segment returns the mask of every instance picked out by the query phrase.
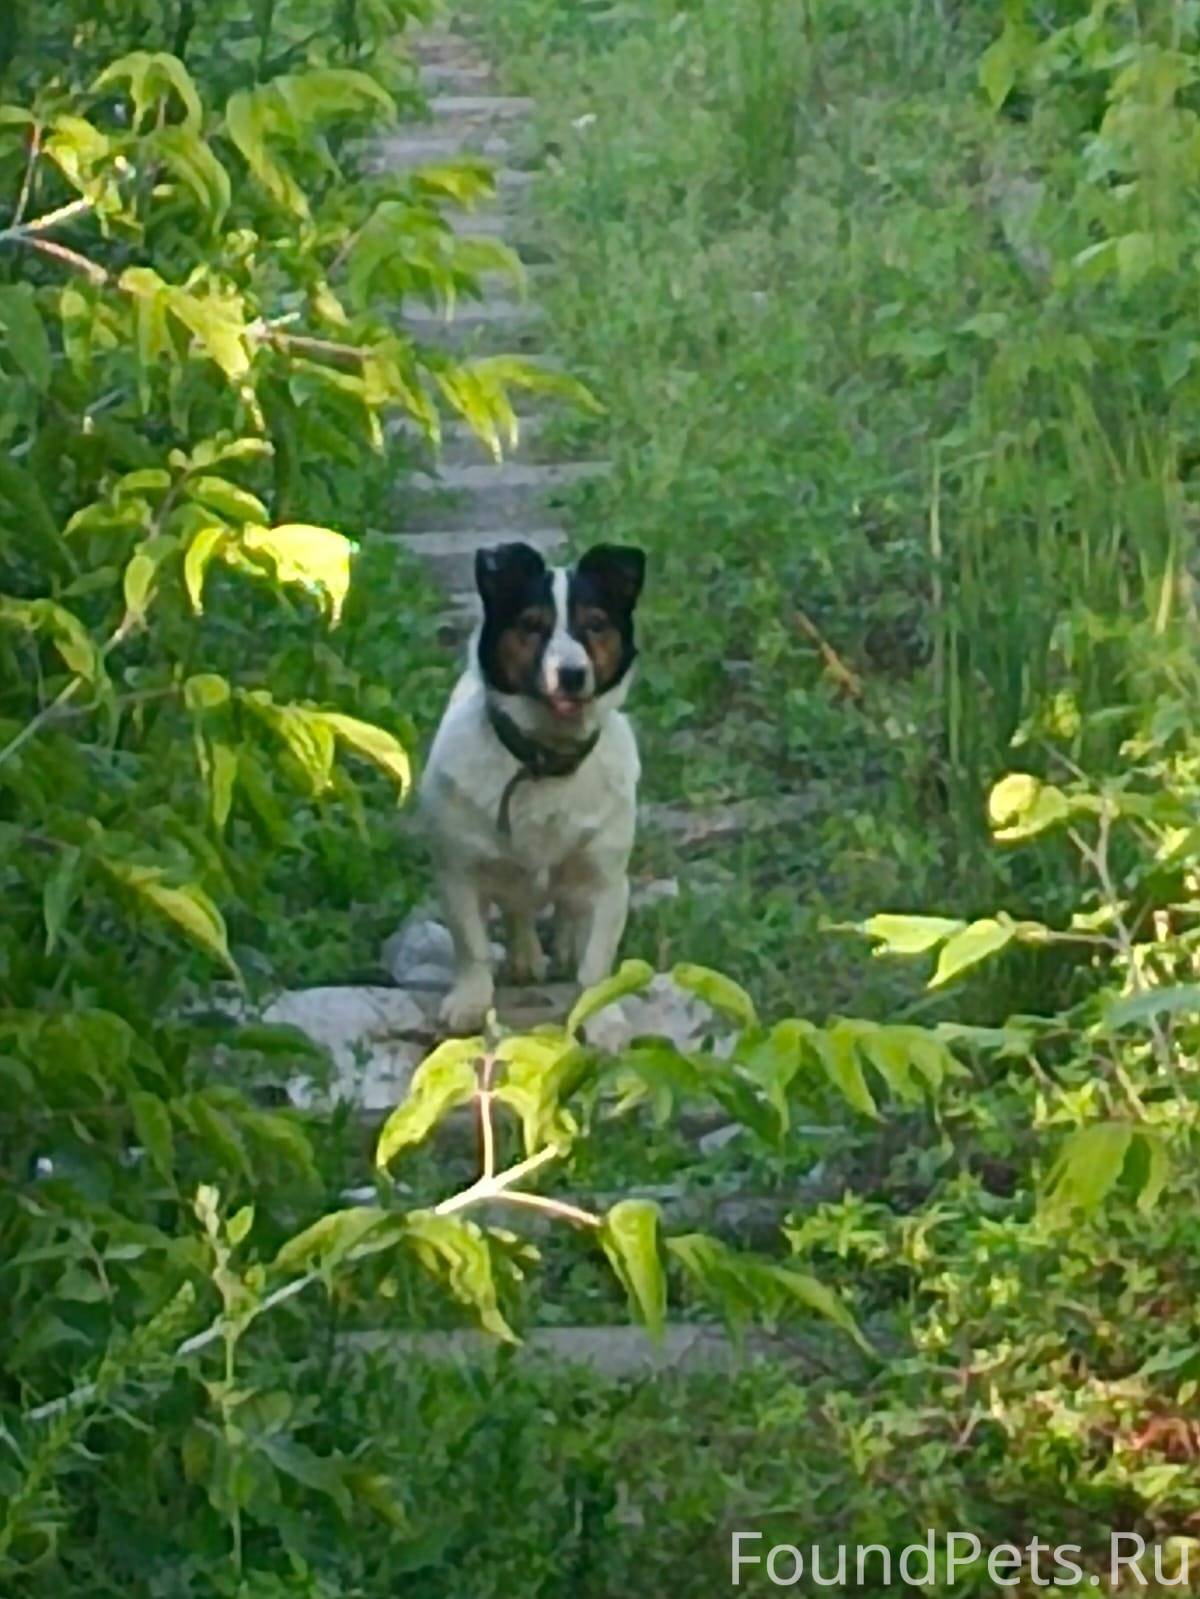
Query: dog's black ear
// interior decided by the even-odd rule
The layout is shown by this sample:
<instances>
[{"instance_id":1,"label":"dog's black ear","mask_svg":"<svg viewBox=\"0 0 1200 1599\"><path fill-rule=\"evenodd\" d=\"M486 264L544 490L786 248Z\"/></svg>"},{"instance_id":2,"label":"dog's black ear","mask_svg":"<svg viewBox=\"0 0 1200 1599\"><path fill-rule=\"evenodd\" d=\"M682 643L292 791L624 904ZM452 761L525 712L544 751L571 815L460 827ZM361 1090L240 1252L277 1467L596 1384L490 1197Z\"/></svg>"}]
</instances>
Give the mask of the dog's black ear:
<instances>
[{"instance_id":1,"label":"dog's black ear","mask_svg":"<svg viewBox=\"0 0 1200 1599\"><path fill-rule=\"evenodd\" d=\"M500 605L541 576L546 570L544 560L537 550L524 542L513 542L478 550L475 561L475 573L477 589L486 606Z\"/></svg>"},{"instance_id":2,"label":"dog's black ear","mask_svg":"<svg viewBox=\"0 0 1200 1599\"><path fill-rule=\"evenodd\" d=\"M631 612L642 590L645 572L645 556L643 551L634 546L596 545L586 552L578 562L577 569L579 576L595 586L609 606L619 611Z\"/></svg>"}]
</instances>

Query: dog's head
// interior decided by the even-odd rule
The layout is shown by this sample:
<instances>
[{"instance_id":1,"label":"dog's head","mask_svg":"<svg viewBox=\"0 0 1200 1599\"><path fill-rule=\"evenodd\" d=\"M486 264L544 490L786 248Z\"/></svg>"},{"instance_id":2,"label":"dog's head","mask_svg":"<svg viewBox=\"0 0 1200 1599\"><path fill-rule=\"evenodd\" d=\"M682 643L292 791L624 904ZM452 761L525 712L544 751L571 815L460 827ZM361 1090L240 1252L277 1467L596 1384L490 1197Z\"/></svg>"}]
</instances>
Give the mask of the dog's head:
<instances>
[{"instance_id":1,"label":"dog's head","mask_svg":"<svg viewBox=\"0 0 1200 1599\"><path fill-rule=\"evenodd\" d=\"M477 642L478 665L489 692L522 705L528 725L540 725L559 739L589 735L605 711L616 708L623 700L636 654L632 616L644 579L644 554L633 547L599 545L588 551L573 568L548 568L537 551L525 543L511 543L479 551L476 560L476 581L483 604L483 620Z\"/></svg>"}]
</instances>

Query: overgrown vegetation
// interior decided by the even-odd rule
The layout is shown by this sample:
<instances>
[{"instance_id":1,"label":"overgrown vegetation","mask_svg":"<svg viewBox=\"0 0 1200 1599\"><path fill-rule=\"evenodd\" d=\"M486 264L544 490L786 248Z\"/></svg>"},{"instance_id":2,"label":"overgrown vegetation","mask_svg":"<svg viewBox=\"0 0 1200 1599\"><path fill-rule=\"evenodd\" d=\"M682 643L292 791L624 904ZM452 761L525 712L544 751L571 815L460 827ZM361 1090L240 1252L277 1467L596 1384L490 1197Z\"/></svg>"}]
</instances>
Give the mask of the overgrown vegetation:
<instances>
[{"instance_id":1,"label":"overgrown vegetation","mask_svg":"<svg viewBox=\"0 0 1200 1599\"><path fill-rule=\"evenodd\" d=\"M846 0L517 0L480 18L514 85L537 90L547 143L539 218L557 264L547 289L564 356L608 407L603 419L554 423L618 463L578 504L578 531L647 544L654 574L639 708L652 794L695 801L806 795L810 819L687 860L646 838L641 867L676 871L682 893L635 919L631 961L555 1030L442 1045L372 1143L373 1203L346 1206L366 1155L355 1119L271 1108L259 1085L320 1058L298 1035L210 1015L204 997L349 978L425 886L421 862L390 824L414 748L447 688L430 592L381 535L407 461L394 424L433 434L446 407L501 444L516 384L565 383L511 361L459 363L396 332L396 301L467 293L507 255L449 231L443 209L488 189L470 166L405 179L363 172L355 153L395 108L416 106L403 0L154 6L57 0L0 18L0 874L7 912L0 942L0 1298L0 1593L206 1595L711 1594L728 1583L733 1529L800 1546L921 1542L927 1529L1079 1546L1080 1567L1107 1592L1109 1529L1135 1530L1197 1566L1196 898L1200 813L1192 535L1196 17L1179 6L954 7L898 0L865 14ZM726 1378L675 1375L628 1384L523 1363L511 1340L570 1321L660 1323L671 1314L771 1329L770 1355ZM657 965L712 1006L712 1048L644 1040L615 1059L583 1042L589 1015L647 982ZM498 1351L476 1368L414 1358L407 1336L482 1325ZM729 1197L768 1201L766 1229L721 1221ZM984 1560L930 1590L992 1593ZM671 1222L679 1198L706 1206L703 1230ZM477 1159L453 1129L467 1115L480 1131Z\"/></svg>"}]
</instances>

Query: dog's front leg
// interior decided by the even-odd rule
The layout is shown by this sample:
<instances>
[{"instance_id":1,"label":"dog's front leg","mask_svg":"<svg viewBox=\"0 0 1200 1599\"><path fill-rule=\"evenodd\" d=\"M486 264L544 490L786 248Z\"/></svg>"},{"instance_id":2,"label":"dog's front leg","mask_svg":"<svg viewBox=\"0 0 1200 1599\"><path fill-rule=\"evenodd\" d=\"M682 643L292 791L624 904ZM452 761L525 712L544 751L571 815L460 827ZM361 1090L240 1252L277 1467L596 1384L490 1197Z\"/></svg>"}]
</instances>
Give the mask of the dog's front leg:
<instances>
[{"instance_id":1,"label":"dog's front leg","mask_svg":"<svg viewBox=\"0 0 1200 1599\"><path fill-rule=\"evenodd\" d=\"M486 914L486 901L479 884L470 877L461 873L444 875L440 886L444 910L456 953L456 981L440 1007L440 1021L452 1033L472 1033L480 1028L493 1001L494 989Z\"/></svg>"},{"instance_id":2,"label":"dog's front leg","mask_svg":"<svg viewBox=\"0 0 1200 1599\"><path fill-rule=\"evenodd\" d=\"M605 880L595 888L591 906L590 920L584 939L577 972L578 982L584 988L591 987L609 976L613 968L628 914L629 888L627 877L623 873L618 877Z\"/></svg>"}]
</instances>

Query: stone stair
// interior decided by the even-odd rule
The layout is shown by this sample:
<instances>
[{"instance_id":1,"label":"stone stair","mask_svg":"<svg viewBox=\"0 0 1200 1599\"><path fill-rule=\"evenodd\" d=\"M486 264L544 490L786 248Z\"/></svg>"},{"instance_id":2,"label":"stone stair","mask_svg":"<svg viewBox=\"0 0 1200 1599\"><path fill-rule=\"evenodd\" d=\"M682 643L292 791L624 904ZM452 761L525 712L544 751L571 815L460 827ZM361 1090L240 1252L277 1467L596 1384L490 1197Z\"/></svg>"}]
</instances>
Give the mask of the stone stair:
<instances>
[{"instance_id":1,"label":"stone stair","mask_svg":"<svg viewBox=\"0 0 1200 1599\"><path fill-rule=\"evenodd\" d=\"M440 457L425 472L406 479L392 532L427 566L448 597L443 633L448 642L460 638L475 616L473 568L476 550L509 539L524 539L551 557L562 557L567 544L558 509L564 494L606 470L606 462L549 460L534 447L541 434L535 409L520 417L520 443L497 464L464 423L449 424ZM421 82L428 96L426 120L401 126L375 144L369 156L372 164L400 171L481 158L493 167L498 191L493 202L474 210L452 212L448 218L456 231L506 242L530 269L530 290L536 287L536 251L527 251L523 216L534 174L529 165L533 100L499 92L488 65L471 41L442 24L418 30L411 38ZM491 276L482 283L482 298L461 301L449 316L416 303L399 308L398 321L415 338L450 347L460 353L513 353L536 359L544 355L545 325L535 296Z\"/></svg>"},{"instance_id":2,"label":"stone stair","mask_svg":"<svg viewBox=\"0 0 1200 1599\"><path fill-rule=\"evenodd\" d=\"M496 166L497 194L492 204L447 215L456 232L508 243L530 271L526 298L499 275L484 280L481 299L461 301L450 318L415 303L397 308L396 319L413 337L466 352L515 353L553 361L536 297L540 252L529 206L532 101L499 93L489 67L470 42L450 29L431 26L413 38L421 79L430 97L427 120L400 128L374 146L367 158L377 166L406 171L478 157ZM606 461L554 459L536 397L523 402L518 444L497 464L464 422L448 422L437 460L405 423L395 427L427 470L407 475L388 532L425 563L445 595L444 641L459 648L475 617L474 564L476 550L507 539L522 539L554 558L566 555L563 500L609 470ZM449 934L426 913L417 910L384 947L377 985L310 988L282 994L264 1011L262 1020L297 1027L329 1052L333 1080L319 1091L307 1076L279 1085L299 1110L321 1116L339 1102L352 1104L366 1129L375 1127L406 1094L413 1071L439 1037L436 1009L450 979ZM678 1370L725 1369L741 1358L719 1328L671 1326L658 1347L639 1330L619 1326L534 1329L526 1345L527 1358L590 1366L615 1379ZM589 1039L615 1049L642 1035L671 1038L685 1050L715 1038L713 1013L662 977L643 996L631 996L587 1025ZM798 825L825 801L823 795L783 796L767 815L749 801L699 813L686 807L644 806L640 825L691 848L767 827ZM669 1220L742 1236L775 1235L784 1209L822 1196L824 1173L816 1170L811 1190L787 1197L704 1199L698 1212L690 1195L658 1196ZM490 1358L495 1342L472 1333L389 1331L346 1333L341 1346L366 1358L478 1360ZM576 990L560 982L497 990L496 1009L506 1027L523 1031L564 1020ZM446 1149L474 1154L474 1112L460 1111L445 1121ZM685 1128L699 1143L738 1135L721 1113ZM375 1189L362 1185L343 1196L349 1203L370 1203ZM650 890L678 892L673 878L641 886L649 901Z\"/></svg>"}]
</instances>

